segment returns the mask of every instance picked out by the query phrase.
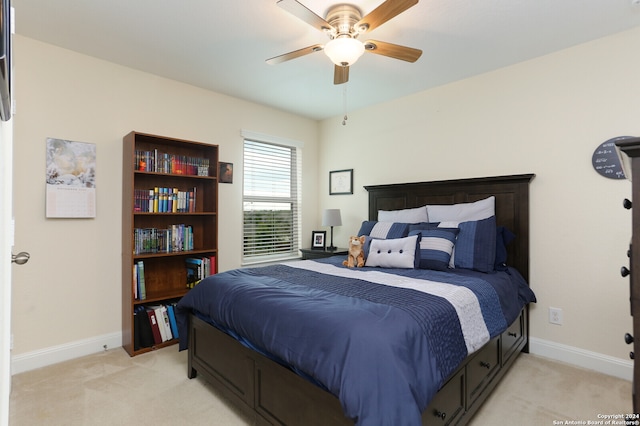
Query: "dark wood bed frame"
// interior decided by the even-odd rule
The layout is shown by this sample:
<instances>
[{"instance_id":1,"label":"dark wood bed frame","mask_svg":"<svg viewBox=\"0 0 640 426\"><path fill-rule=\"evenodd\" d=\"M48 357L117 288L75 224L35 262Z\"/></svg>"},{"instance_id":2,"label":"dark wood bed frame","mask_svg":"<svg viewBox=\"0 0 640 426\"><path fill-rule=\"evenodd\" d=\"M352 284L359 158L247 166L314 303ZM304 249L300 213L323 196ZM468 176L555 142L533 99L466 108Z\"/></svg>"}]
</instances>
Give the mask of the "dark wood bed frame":
<instances>
[{"instance_id":1,"label":"dark wood bed frame","mask_svg":"<svg viewBox=\"0 0 640 426\"><path fill-rule=\"evenodd\" d=\"M337 398L307 381L288 369L245 347L232 338L191 314L189 333L188 378L194 378L199 373L221 394L232 402L257 425L354 425L353 421L345 417ZM534 174L520 175L415 183L366 186L369 196L369 220L376 220L378 210L394 210L422 206L426 204L450 204L476 201L492 195L496 197L496 224L508 227L517 237L508 247L509 265L517 268L528 281L529 273L529 184ZM521 351L528 352L528 308L525 307L516 321L502 334L468 357L465 361L450 377L424 412L422 418L423 425L466 424L506 373Z\"/></svg>"}]
</instances>

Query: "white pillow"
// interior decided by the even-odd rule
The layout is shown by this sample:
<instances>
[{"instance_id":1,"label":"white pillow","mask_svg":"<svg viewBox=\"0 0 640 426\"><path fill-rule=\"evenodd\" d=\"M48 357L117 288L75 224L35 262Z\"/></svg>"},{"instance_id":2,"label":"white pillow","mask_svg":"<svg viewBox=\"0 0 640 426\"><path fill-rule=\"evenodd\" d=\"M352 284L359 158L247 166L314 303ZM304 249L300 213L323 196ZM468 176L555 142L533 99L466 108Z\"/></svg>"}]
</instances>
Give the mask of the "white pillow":
<instances>
[{"instance_id":1,"label":"white pillow","mask_svg":"<svg viewBox=\"0 0 640 426\"><path fill-rule=\"evenodd\" d=\"M408 209L388 211L380 210L378 212L378 221L383 222L415 223L429 222L429 219L426 206Z\"/></svg>"},{"instance_id":2,"label":"white pillow","mask_svg":"<svg viewBox=\"0 0 640 426\"><path fill-rule=\"evenodd\" d=\"M472 203L462 203L451 205L428 205L426 206L430 222L463 222L480 220L488 218L495 215L495 195Z\"/></svg>"},{"instance_id":3,"label":"white pillow","mask_svg":"<svg viewBox=\"0 0 640 426\"><path fill-rule=\"evenodd\" d=\"M418 234L410 237L383 240L381 239L373 239L370 245L366 261L365 266L375 267L398 268L409 268L413 269L415 266L415 256Z\"/></svg>"}]
</instances>

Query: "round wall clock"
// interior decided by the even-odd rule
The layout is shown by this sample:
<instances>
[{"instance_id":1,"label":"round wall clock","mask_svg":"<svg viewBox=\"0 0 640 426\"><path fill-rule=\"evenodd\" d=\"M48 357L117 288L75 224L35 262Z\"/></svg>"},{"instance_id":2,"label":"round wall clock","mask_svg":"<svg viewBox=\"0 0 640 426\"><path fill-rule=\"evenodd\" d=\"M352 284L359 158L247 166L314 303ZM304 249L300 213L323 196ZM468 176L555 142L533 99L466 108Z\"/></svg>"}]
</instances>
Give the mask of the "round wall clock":
<instances>
[{"instance_id":1,"label":"round wall clock","mask_svg":"<svg viewBox=\"0 0 640 426\"><path fill-rule=\"evenodd\" d=\"M608 140L599 145L594 151L592 158L592 166L596 172L605 177L612 179L624 179L625 175L619 158L617 153L615 144L616 142L631 137L629 136L620 136Z\"/></svg>"}]
</instances>

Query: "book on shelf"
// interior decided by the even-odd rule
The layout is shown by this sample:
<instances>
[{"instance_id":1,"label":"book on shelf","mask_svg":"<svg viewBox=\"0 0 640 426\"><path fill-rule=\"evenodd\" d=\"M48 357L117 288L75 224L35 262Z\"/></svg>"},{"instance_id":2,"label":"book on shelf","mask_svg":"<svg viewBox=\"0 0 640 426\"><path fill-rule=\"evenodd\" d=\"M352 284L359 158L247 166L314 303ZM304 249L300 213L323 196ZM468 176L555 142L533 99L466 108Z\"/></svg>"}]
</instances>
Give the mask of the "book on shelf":
<instances>
[{"instance_id":1,"label":"book on shelf","mask_svg":"<svg viewBox=\"0 0 640 426\"><path fill-rule=\"evenodd\" d=\"M192 213L196 211L196 187L194 187L193 190L188 192L187 197L188 200L186 208L187 208L187 212L191 212Z\"/></svg>"},{"instance_id":2,"label":"book on shelf","mask_svg":"<svg viewBox=\"0 0 640 426\"><path fill-rule=\"evenodd\" d=\"M133 267L132 288L134 296L134 300L139 300L139 296L138 289L139 288L138 283L138 276L137 271L138 273L138 267L137 263L134 263Z\"/></svg>"},{"instance_id":3,"label":"book on shelf","mask_svg":"<svg viewBox=\"0 0 640 426\"><path fill-rule=\"evenodd\" d=\"M142 347L140 341L142 337L142 334L140 330L140 324L139 317L138 313L136 309L134 309L133 314L134 333L133 342L134 350L138 350Z\"/></svg>"},{"instance_id":4,"label":"book on shelf","mask_svg":"<svg viewBox=\"0 0 640 426\"><path fill-rule=\"evenodd\" d=\"M154 309L146 308L145 312L146 311L152 332L153 337L154 341L154 344L159 344L163 342L162 337Z\"/></svg>"},{"instance_id":5,"label":"book on shelf","mask_svg":"<svg viewBox=\"0 0 640 426\"><path fill-rule=\"evenodd\" d=\"M195 213L196 199L197 188L194 187L188 190L180 190L179 188L165 187L156 187L149 189L134 189L134 212L165 213Z\"/></svg>"},{"instance_id":6,"label":"book on shelf","mask_svg":"<svg viewBox=\"0 0 640 426\"><path fill-rule=\"evenodd\" d=\"M156 149L152 150L135 150L135 169L138 171L172 174L202 176L209 176L210 165L209 158L204 158L166 153Z\"/></svg>"},{"instance_id":7,"label":"book on shelf","mask_svg":"<svg viewBox=\"0 0 640 426\"><path fill-rule=\"evenodd\" d=\"M134 308L134 332L135 336L134 341L134 350L138 350L142 348L152 347L155 343L149 317L144 306L139 305Z\"/></svg>"},{"instance_id":8,"label":"book on shelf","mask_svg":"<svg viewBox=\"0 0 640 426\"><path fill-rule=\"evenodd\" d=\"M177 339L179 336L178 328L176 319L175 314L175 303L171 303L166 305L167 311L168 313L171 330L173 337Z\"/></svg>"},{"instance_id":9,"label":"book on shelf","mask_svg":"<svg viewBox=\"0 0 640 426\"><path fill-rule=\"evenodd\" d=\"M166 253L188 251L194 250L193 226L182 224L175 224L167 227L167 229L149 228L134 228L134 255L154 253Z\"/></svg>"},{"instance_id":10,"label":"book on shelf","mask_svg":"<svg viewBox=\"0 0 640 426\"><path fill-rule=\"evenodd\" d=\"M209 275L213 275L217 273L217 269L216 256L213 255L208 257L209 267Z\"/></svg>"},{"instance_id":11,"label":"book on shelf","mask_svg":"<svg viewBox=\"0 0 640 426\"><path fill-rule=\"evenodd\" d=\"M168 302L163 304L143 305L137 305L134 309L134 350L138 350L142 348L147 348L173 339L177 339L179 335L175 313L175 307L178 302Z\"/></svg>"},{"instance_id":12,"label":"book on shelf","mask_svg":"<svg viewBox=\"0 0 640 426\"><path fill-rule=\"evenodd\" d=\"M203 279L202 266L202 259L194 258L188 258L184 260L186 265L187 278L186 287L188 288L192 288L196 285Z\"/></svg>"},{"instance_id":13,"label":"book on shelf","mask_svg":"<svg viewBox=\"0 0 640 426\"><path fill-rule=\"evenodd\" d=\"M167 340L171 340L174 338L170 323L170 321L168 313L168 309L166 305L162 305L161 308L163 323Z\"/></svg>"},{"instance_id":14,"label":"book on shelf","mask_svg":"<svg viewBox=\"0 0 640 426\"><path fill-rule=\"evenodd\" d=\"M148 308L153 309L162 341L164 342L174 339L171 331L167 309L165 305L154 305Z\"/></svg>"},{"instance_id":15,"label":"book on shelf","mask_svg":"<svg viewBox=\"0 0 640 426\"><path fill-rule=\"evenodd\" d=\"M211 256L209 257L199 257L201 258L194 257L185 259L185 265L187 272L187 280L186 284L187 288L192 288L209 275L215 274L216 270L215 256Z\"/></svg>"},{"instance_id":16,"label":"book on shelf","mask_svg":"<svg viewBox=\"0 0 640 426\"><path fill-rule=\"evenodd\" d=\"M164 342L168 340L166 333L166 330L164 326L163 314L160 306L151 306L153 307L149 307L154 311L154 315L157 323L159 332L161 337L161 342Z\"/></svg>"},{"instance_id":17,"label":"book on shelf","mask_svg":"<svg viewBox=\"0 0 640 426\"><path fill-rule=\"evenodd\" d=\"M134 291L137 300L142 300L146 299L146 288L144 270L144 262L141 260L133 265L134 271L133 273L134 277L133 283Z\"/></svg>"}]
</instances>

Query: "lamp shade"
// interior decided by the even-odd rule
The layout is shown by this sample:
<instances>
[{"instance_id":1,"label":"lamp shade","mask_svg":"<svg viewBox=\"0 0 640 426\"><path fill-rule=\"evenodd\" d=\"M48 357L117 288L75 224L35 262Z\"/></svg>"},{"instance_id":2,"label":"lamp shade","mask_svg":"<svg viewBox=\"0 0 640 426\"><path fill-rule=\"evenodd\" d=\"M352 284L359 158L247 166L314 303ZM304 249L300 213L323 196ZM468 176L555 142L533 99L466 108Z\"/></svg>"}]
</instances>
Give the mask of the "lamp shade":
<instances>
[{"instance_id":1,"label":"lamp shade","mask_svg":"<svg viewBox=\"0 0 640 426\"><path fill-rule=\"evenodd\" d=\"M322 226L340 226L342 225L340 209L325 209L323 212L322 222Z\"/></svg>"},{"instance_id":2,"label":"lamp shade","mask_svg":"<svg viewBox=\"0 0 640 426\"><path fill-rule=\"evenodd\" d=\"M335 65L342 66L352 66L364 52L365 48L363 43L351 37L341 37L332 40L327 43L324 48L325 53Z\"/></svg>"}]
</instances>

